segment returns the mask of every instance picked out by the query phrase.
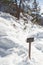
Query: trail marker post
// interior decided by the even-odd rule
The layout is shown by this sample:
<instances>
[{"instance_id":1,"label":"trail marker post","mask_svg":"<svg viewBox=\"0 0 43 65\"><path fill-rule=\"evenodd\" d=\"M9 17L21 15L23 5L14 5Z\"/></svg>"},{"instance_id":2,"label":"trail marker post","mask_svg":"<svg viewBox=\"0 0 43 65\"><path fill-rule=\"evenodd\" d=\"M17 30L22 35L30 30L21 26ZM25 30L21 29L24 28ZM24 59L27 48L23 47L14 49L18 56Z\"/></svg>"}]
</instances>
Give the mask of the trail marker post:
<instances>
[{"instance_id":1,"label":"trail marker post","mask_svg":"<svg viewBox=\"0 0 43 65\"><path fill-rule=\"evenodd\" d=\"M34 40L33 36L32 38L27 38L27 43L29 43L29 59L31 59L31 42L35 41Z\"/></svg>"}]
</instances>

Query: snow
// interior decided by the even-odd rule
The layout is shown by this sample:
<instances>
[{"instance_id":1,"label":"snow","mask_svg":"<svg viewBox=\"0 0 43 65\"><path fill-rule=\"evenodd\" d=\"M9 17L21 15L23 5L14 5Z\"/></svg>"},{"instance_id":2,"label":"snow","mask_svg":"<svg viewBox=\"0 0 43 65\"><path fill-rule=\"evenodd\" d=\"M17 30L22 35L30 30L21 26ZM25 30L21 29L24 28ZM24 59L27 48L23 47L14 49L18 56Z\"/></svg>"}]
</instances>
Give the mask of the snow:
<instances>
[{"instance_id":1,"label":"snow","mask_svg":"<svg viewBox=\"0 0 43 65\"><path fill-rule=\"evenodd\" d=\"M24 19L21 18L18 20L14 17L9 14L1 12L0 13L0 65L43 65L43 27L42 27L38 25L33 24L30 20L31 18L31 16L29 20L29 17L29 15L27 19L28 20L28 24L27 22L26 24L27 21L22 20ZM27 37L34 37L34 42L32 42L32 46L31 44L32 47L31 54L31 61L28 57L28 47L29 45L26 41ZM24 22L25 22L25 24L24 26Z\"/></svg>"}]
</instances>

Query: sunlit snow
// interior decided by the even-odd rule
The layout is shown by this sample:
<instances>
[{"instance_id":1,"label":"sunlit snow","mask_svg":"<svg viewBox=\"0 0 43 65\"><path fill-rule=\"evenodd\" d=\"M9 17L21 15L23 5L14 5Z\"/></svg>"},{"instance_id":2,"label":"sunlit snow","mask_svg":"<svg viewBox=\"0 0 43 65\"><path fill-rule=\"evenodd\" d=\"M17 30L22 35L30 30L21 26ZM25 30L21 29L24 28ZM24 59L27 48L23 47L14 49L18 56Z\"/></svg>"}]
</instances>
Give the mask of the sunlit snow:
<instances>
[{"instance_id":1,"label":"sunlit snow","mask_svg":"<svg viewBox=\"0 0 43 65\"><path fill-rule=\"evenodd\" d=\"M32 17L28 16L28 23L25 23L25 26L24 23L25 21L21 18L18 20L14 17L9 14L4 13L0 12L0 65L43 65L43 27L42 27L38 25L33 24L30 20L31 18ZM31 60L29 60L28 55L28 49L29 45L26 41L27 37L34 37L34 41L31 46L32 46L32 48L31 53L32 51L31 56ZM26 26L26 30L25 28Z\"/></svg>"}]
</instances>

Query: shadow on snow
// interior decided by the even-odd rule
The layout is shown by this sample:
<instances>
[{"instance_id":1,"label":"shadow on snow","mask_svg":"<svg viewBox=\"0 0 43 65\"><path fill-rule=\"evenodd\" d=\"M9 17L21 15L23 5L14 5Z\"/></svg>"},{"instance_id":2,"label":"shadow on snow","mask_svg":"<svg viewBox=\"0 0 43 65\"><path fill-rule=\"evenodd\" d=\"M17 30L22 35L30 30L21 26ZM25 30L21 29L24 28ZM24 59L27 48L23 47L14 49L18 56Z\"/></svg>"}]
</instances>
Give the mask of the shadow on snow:
<instances>
[{"instance_id":1,"label":"shadow on snow","mask_svg":"<svg viewBox=\"0 0 43 65\"><path fill-rule=\"evenodd\" d=\"M1 40L0 38L0 56L3 57L4 57L12 53L13 52L18 54L18 56L22 55L22 54L26 55L26 53L28 50L24 47L23 46L13 42L13 41L6 38L2 38ZM17 51L12 48L18 49L18 51Z\"/></svg>"}]
</instances>

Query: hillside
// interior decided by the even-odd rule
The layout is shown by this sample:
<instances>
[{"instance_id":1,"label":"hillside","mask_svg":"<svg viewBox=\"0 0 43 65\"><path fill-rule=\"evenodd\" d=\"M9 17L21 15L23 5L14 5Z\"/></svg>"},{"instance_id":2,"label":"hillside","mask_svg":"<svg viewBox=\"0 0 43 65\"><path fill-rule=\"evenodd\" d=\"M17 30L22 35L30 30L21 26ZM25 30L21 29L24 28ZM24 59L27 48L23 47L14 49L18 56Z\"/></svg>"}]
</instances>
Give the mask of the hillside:
<instances>
[{"instance_id":1,"label":"hillside","mask_svg":"<svg viewBox=\"0 0 43 65\"><path fill-rule=\"evenodd\" d=\"M27 21L23 21L25 20L22 18L24 18L22 14L21 16L23 17L18 20L14 17L9 14L8 14L1 12L0 13L0 65L43 65L43 27L42 27L38 25L33 24L30 20L31 18L29 15ZM34 42L32 44L32 48L31 53L32 51L31 56L31 60L28 59L28 43L26 41L27 37L34 37ZM28 24L27 22L28 20Z\"/></svg>"}]
</instances>

